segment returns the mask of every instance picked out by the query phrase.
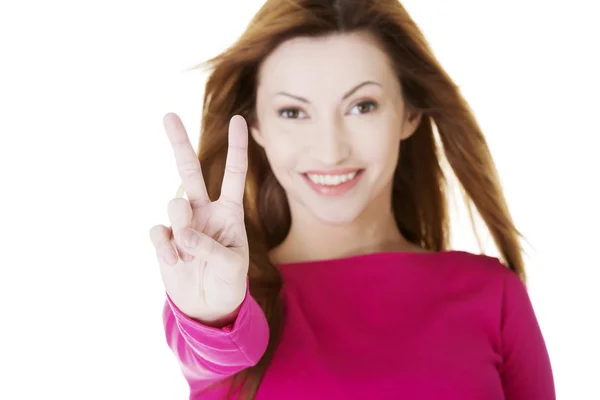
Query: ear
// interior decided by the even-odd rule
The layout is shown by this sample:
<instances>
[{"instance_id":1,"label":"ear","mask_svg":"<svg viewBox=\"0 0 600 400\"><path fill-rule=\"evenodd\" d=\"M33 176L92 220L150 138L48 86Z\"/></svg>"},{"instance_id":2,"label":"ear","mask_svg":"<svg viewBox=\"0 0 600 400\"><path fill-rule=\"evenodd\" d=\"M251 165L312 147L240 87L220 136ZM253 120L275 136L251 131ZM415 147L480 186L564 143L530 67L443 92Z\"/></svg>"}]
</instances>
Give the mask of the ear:
<instances>
[{"instance_id":1,"label":"ear","mask_svg":"<svg viewBox=\"0 0 600 400\"><path fill-rule=\"evenodd\" d=\"M401 136L401 140L407 139L414 134L416 130L420 124L422 119L422 113L417 111L407 111L405 119L403 125Z\"/></svg>"},{"instance_id":2,"label":"ear","mask_svg":"<svg viewBox=\"0 0 600 400\"><path fill-rule=\"evenodd\" d=\"M251 127L250 128L250 132L252 137L257 144L259 144L259 146L264 147L263 142L264 144L264 139L262 133L258 128L258 127L253 126Z\"/></svg>"}]
</instances>

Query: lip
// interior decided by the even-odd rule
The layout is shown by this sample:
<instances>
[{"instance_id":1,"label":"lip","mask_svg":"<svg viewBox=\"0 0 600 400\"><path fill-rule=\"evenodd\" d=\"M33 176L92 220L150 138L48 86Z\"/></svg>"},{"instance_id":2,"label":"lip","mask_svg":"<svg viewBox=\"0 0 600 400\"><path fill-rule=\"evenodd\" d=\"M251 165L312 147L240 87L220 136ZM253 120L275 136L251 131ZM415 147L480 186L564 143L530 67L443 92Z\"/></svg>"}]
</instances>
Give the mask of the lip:
<instances>
[{"instance_id":1,"label":"lip","mask_svg":"<svg viewBox=\"0 0 600 400\"><path fill-rule=\"evenodd\" d=\"M314 170L306 171L302 174L328 175L343 175L354 172L360 172L363 170L359 168L337 168L339 169L319 170Z\"/></svg>"},{"instance_id":2,"label":"lip","mask_svg":"<svg viewBox=\"0 0 600 400\"><path fill-rule=\"evenodd\" d=\"M312 170L301 174L301 175L310 187L316 192L321 195L328 196L340 196L345 194L357 185L363 175L364 170L355 168L345 168L347 169L325 170ZM308 176L308 174L335 175L344 175L353 172L357 172L356 176L352 179L346 182L334 186L318 184L312 181Z\"/></svg>"}]
</instances>

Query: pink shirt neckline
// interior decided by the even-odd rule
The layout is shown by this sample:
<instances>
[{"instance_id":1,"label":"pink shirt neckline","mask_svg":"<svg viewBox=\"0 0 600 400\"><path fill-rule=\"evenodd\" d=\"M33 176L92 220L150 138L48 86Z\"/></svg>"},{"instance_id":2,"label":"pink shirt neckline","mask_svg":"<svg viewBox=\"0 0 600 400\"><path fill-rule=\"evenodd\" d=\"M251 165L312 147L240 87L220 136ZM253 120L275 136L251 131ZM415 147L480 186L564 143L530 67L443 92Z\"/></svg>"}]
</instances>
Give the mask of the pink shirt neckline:
<instances>
[{"instance_id":1,"label":"pink shirt neckline","mask_svg":"<svg viewBox=\"0 0 600 400\"><path fill-rule=\"evenodd\" d=\"M289 262L277 264L277 268L309 267L329 265L327 266L345 265L345 264L359 261L361 262L375 260L382 258L387 259L392 258L409 260L415 258L428 257L445 256L453 254L457 254L464 253L464 251L458 250L446 250L442 251L403 252L389 251L367 253L326 259Z\"/></svg>"}]
</instances>

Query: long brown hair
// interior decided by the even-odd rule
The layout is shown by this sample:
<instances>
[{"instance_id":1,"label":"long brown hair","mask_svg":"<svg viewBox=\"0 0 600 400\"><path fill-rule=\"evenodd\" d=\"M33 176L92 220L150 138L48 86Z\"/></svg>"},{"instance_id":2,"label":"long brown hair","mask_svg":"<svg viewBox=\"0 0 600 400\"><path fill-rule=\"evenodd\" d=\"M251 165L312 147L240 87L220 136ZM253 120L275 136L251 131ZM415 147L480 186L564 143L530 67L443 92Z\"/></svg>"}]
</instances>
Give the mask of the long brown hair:
<instances>
[{"instance_id":1,"label":"long brown hair","mask_svg":"<svg viewBox=\"0 0 600 400\"><path fill-rule=\"evenodd\" d=\"M362 30L372 33L385 48L396 70L406 103L414 110L422 113L423 117L415 133L401 145L399 163L395 174L392 201L398 227L407 240L433 251L447 250L449 243L449 221L447 209L447 186L441 162L446 161L460 184L469 207L473 206L485 223L501 255L502 261L525 281L524 267L518 233L511 219L487 143L469 107L455 84L435 58L421 31L398 0L268 0L255 16L237 42L221 54L207 62L212 71L206 83L199 149L199 156L210 197L218 198L225 165L229 119L236 114L244 116L250 126L256 124L255 103L259 67L264 59L282 42L295 36L318 36ZM246 225L250 247L249 290L267 316L270 328L270 341L267 351L258 364L235 375L230 389L238 388L242 397L253 399L277 344L282 323L282 311L280 297L281 277L277 269L269 260L267 253L284 239L290 227L291 220L286 195L271 171L262 148L251 139L249 147L249 165L244 202Z\"/></svg>"}]
</instances>

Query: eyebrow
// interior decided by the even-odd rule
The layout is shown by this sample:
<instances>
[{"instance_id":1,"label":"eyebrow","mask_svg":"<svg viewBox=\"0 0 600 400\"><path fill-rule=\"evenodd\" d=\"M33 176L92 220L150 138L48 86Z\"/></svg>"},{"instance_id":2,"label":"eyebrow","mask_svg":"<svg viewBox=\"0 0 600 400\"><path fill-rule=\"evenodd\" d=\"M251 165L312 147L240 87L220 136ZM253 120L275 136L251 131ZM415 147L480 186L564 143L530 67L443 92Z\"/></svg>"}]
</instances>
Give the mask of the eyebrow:
<instances>
[{"instance_id":1,"label":"eyebrow","mask_svg":"<svg viewBox=\"0 0 600 400\"><path fill-rule=\"evenodd\" d=\"M365 81L357 85L348 91L342 98L342 100L344 100L351 96L351 95L364 86L372 84L382 87L382 85L377 82L368 80L370 81ZM305 103L310 103L310 101L302 97L298 96L285 92L277 92L274 96L281 95L289 97L290 97Z\"/></svg>"}]
</instances>

